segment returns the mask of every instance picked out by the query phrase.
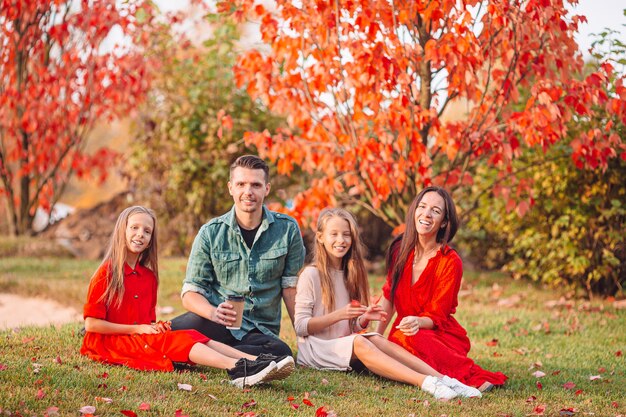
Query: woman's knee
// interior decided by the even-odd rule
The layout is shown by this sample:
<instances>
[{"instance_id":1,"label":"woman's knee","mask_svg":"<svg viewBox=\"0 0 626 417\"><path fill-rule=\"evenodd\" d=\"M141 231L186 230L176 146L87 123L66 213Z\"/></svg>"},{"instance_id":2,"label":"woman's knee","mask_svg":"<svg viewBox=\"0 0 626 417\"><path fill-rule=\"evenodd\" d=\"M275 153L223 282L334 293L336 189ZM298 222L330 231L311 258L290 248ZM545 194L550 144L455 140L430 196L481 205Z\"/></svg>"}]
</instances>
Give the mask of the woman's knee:
<instances>
[{"instance_id":1,"label":"woman's knee","mask_svg":"<svg viewBox=\"0 0 626 417\"><path fill-rule=\"evenodd\" d=\"M374 344L365 337L359 335L354 338L353 343L353 350L356 356L360 358L364 356L367 356L374 353L378 350Z\"/></svg>"}]
</instances>

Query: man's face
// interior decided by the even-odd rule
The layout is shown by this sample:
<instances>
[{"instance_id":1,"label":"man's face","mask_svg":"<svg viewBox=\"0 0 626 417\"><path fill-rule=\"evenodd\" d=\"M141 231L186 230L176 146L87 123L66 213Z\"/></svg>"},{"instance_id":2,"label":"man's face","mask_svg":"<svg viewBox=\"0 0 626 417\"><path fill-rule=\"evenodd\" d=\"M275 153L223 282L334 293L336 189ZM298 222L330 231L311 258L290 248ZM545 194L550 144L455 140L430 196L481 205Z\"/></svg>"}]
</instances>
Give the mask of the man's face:
<instances>
[{"instance_id":1,"label":"man's face","mask_svg":"<svg viewBox=\"0 0 626 417\"><path fill-rule=\"evenodd\" d=\"M253 213L262 211L264 199L269 193L270 189L270 184L265 182L265 172L261 169L249 169L240 167L236 167L232 172L231 179L228 183L229 192L234 201L236 209L240 212Z\"/></svg>"}]
</instances>

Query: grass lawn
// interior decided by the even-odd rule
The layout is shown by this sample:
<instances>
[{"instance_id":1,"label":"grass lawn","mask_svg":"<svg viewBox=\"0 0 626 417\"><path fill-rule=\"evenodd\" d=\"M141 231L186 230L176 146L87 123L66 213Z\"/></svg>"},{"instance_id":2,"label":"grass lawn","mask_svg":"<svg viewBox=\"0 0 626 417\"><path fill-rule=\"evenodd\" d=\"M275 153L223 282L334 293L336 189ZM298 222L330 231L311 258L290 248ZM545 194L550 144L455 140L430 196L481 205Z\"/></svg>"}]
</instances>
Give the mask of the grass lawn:
<instances>
[{"instance_id":1,"label":"grass lawn","mask_svg":"<svg viewBox=\"0 0 626 417\"><path fill-rule=\"evenodd\" d=\"M438 402L418 389L371 376L317 371L300 368L287 380L242 391L228 384L224 372L200 367L175 373L152 373L102 365L86 359L77 353L81 343L80 323L42 328L31 327L0 331L0 415L31 416L79 416L91 412L95 415L122 415L121 410L130 410L140 416L315 416L317 408L323 406L340 416L521 416L534 415L557 416L626 416L626 310L615 310L608 302L560 299L564 294L511 280L499 274L466 274L456 318L467 329L473 344L471 357L486 369L504 371L510 378L505 387L488 393L481 399ZM99 262L54 258L12 258L0 258L0 292L49 297L81 311L89 279ZM178 296L186 261L182 259L161 259L160 307L173 306L173 313L158 317L167 319L183 312ZM295 349L295 335L288 319L283 319L282 337ZM375 294L380 292L383 277L371 277ZM189 384L192 390L181 389L179 384Z\"/></svg>"}]
</instances>

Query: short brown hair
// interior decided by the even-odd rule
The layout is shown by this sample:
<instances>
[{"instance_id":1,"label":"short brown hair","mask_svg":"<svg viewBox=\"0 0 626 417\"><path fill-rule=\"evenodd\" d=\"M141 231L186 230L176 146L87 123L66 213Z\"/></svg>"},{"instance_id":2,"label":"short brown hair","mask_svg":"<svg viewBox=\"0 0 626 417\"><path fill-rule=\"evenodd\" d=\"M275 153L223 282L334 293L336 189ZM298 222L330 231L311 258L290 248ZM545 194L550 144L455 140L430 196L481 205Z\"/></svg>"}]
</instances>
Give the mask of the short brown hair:
<instances>
[{"instance_id":1,"label":"short brown hair","mask_svg":"<svg viewBox=\"0 0 626 417\"><path fill-rule=\"evenodd\" d=\"M239 167L249 169L260 169L264 171L265 177L265 182L269 184L269 167L265 161L257 156L253 155L242 155L233 162L230 167L230 175L232 179L232 174L235 168Z\"/></svg>"}]
</instances>

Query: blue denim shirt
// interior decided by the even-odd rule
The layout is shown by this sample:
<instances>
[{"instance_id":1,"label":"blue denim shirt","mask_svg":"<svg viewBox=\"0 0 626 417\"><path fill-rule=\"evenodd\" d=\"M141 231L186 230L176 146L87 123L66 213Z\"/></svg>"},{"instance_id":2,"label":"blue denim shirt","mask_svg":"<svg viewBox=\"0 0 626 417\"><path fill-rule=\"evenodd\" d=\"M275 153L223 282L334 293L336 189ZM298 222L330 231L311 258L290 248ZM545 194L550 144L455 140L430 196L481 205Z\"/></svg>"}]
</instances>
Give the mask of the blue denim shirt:
<instances>
[{"instance_id":1,"label":"blue denim shirt","mask_svg":"<svg viewBox=\"0 0 626 417\"><path fill-rule=\"evenodd\" d=\"M300 230L296 221L291 217L281 213L272 212L264 206L262 222L257 232L252 248L248 248L241 234L235 215L234 206L231 211L210 221L201 227L194 241L189 258L181 295L189 291L202 294L215 307L225 300L228 295L240 294L246 297L241 330L231 330L232 335L239 340L255 327L265 334L278 336L280 329L282 289L296 286L298 273L303 264L305 251Z\"/></svg>"}]
</instances>

